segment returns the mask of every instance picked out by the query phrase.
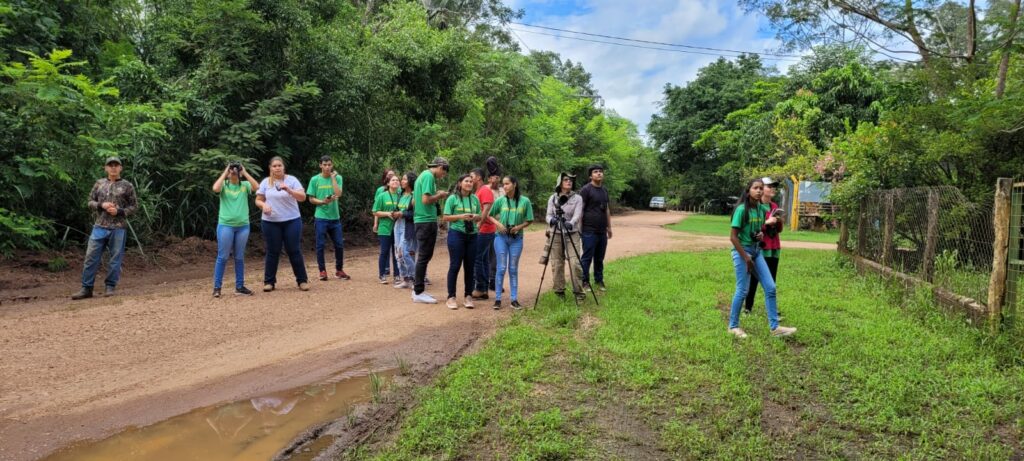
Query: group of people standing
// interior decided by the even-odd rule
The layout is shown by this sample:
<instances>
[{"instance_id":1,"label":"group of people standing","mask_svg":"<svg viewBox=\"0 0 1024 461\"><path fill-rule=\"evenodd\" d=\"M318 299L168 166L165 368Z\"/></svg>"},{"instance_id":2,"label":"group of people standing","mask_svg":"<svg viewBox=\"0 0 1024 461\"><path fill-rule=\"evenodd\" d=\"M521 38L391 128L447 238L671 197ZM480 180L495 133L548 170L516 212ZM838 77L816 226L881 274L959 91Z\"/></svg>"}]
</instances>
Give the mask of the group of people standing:
<instances>
[{"instance_id":1,"label":"group of people standing","mask_svg":"<svg viewBox=\"0 0 1024 461\"><path fill-rule=\"evenodd\" d=\"M395 288L412 289L412 302L432 304L439 302L424 290L430 283L425 274L434 252L440 225L446 225L449 256L446 305L453 310L459 308L457 282L460 270L463 274L462 307L474 308L474 301L489 300L489 291L494 291L493 308L502 308L505 277L508 273L510 306L516 310L522 307L518 298L518 271L525 229L534 222L533 202L521 191L517 177L502 174L496 158L488 158L485 169L478 168L459 176L450 191L438 189L437 183L450 172L449 161L438 156L420 174L386 171L372 201L373 229L379 240L378 277L381 284L393 283ZM324 253L328 241L333 244L335 255L335 279L351 279L344 269L344 241L338 203L344 191L342 176L338 174L329 155L319 158L319 173L311 177L305 189L297 177L287 174L283 158L271 158L268 176L258 183L240 163L230 162L211 186L220 202L216 232L218 248L213 277L213 297L221 297L223 276L229 259L234 262L236 295L253 295L244 280L244 256L250 231L249 199L255 195L265 247L263 292L275 291L281 250L288 256L299 290L307 291L310 287L301 246L302 220L299 204L305 200L315 206L314 223L319 280L329 280ZM587 270L592 262L596 287L604 291L603 258L611 233L608 195L603 186L603 167L594 164L587 170L592 182L576 194L574 176L564 173L548 203L547 223L556 228L555 206L563 207L567 224L561 227L577 245L582 232L583 264L570 271L573 276L573 291L579 298L590 285ZM98 213L89 242L80 290L71 299L92 298L94 281L104 249L110 253L105 295L114 295L124 251L127 219L138 207L133 185L120 177L122 166L120 159L111 156L105 166L107 177L96 182L91 193L89 206ZM558 250L554 259L556 293L564 297L564 259ZM559 205L558 196L568 196L564 205Z\"/></svg>"}]
</instances>

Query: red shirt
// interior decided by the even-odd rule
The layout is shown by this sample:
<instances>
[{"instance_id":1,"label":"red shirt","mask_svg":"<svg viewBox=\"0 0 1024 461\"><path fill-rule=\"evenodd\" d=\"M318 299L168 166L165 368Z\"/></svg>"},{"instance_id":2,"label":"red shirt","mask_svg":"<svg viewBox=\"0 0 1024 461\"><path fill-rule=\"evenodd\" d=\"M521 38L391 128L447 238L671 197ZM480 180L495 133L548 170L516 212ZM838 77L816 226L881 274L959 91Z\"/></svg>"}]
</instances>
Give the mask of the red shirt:
<instances>
[{"instance_id":1,"label":"red shirt","mask_svg":"<svg viewBox=\"0 0 1024 461\"><path fill-rule=\"evenodd\" d=\"M493 205L494 201L494 197L492 192L486 184L478 188L475 194L480 202L481 209L487 205ZM484 234L492 234L496 232L496 225L490 222L490 220L485 217L484 221L480 224L479 233Z\"/></svg>"},{"instance_id":2,"label":"red shirt","mask_svg":"<svg viewBox=\"0 0 1024 461\"><path fill-rule=\"evenodd\" d=\"M778 231L774 236L768 236L766 233L763 239L765 245L764 245L763 249L768 250L777 250L781 249L781 240L779 235L782 231L783 227L783 223L781 220L775 224ZM767 219L779 206L775 202L770 202L770 210L768 214L765 218ZM766 224L763 228L768 226Z\"/></svg>"}]
</instances>

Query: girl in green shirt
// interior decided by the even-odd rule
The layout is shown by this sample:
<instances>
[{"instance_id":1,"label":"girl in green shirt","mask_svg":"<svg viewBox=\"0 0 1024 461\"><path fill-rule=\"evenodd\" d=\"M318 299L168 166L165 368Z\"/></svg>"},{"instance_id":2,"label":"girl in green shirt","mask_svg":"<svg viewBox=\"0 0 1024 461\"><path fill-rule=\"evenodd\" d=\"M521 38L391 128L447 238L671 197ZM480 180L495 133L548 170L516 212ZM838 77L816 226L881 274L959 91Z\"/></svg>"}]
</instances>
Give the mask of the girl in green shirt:
<instances>
[{"instance_id":1,"label":"girl in green shirt","mask_svg":"<svg viewBox=\"0 0 1024 461\"><path fill-rule=\"evenodd\" d=\"M395 273L394 284L399 284L399 274L397 262L393 251L394 241L393 229L395 220L401 216L399 209L400 188L400 179L396 176L391 176L388 183L388 189L376 195L372 210L374 217L378 220L377 233L380 244L379 267L379 279L381 284L387 284L389 258Z\"/></svg>"},{"instance_id":2,"label":"girl in green shirt","mask_svg":"<svg viewBox=\"0 0 1024 461\"><path fill-rule=\"evenodd\" d=\"M523 236L522 231L532 223L533 217L533 208L529 198L521 195L517 179L512 176L506 176L503 180L504 197L499 198L491 209L489 219L496 225L497 229L494 246L497 262L497 270L495 280L495 298L494 309L500 309L503 281L506 270L509 272L511 305L514 309L518 310L522 308L518 301L518 263L523 250Z\"/></svg>"},{"instance_id":3,"label":"girl in green shirt","mask_svg":"<svg viewBox=\"0 0 1024 461\"><path fill-rule=\"evenodd\" d=\"M473 192L474 184L472 177L467 173L458 178L456 193L448 197L445 203L443 221L450 223L447 239L450 261L447 279L448 297L446 305L451 309L457 309L456 290L456 283L460 267L464 268L464 306L468 309L475 308L472 299L476 239L478 230L481 220L481 208L479 200Z\"/></svg>"},{"instance_id":4,"label":"girl in green shirt","mask_svg":"<svg viewBox=\"0 0 1024 461\"><path fill-rule=\"evenodd\" d=\"M215 266L213 296L218 299L221 294L222 281L228 258L233 255L236 279L235 293L249 296L253 292L244 286L244 252L250 232L248 198L259 185L239 163L231 163L225 169L212 186L212 191L219 196L220 201L218 225L216 230L218 249ZM241 180L244 175L245 181Z\"/></svg>"}]
</instances>

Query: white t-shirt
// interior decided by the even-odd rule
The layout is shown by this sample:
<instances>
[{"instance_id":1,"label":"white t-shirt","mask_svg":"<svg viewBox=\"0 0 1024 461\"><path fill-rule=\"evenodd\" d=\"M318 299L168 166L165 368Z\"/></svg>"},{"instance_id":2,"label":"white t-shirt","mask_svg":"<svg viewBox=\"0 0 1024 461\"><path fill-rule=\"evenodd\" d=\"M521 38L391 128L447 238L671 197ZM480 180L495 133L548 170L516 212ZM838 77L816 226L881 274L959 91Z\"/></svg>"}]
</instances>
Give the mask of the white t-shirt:
<instances>
[{"instance_id":1,"label":"white t-shirt","mask_svg":"<svg viewBox=\"0 0 1024 461\"><path fill-rule=\"evenodd\" d=\"M269 177L262 180L256 193L265 196L265 201L271 206L271 214L261 213L262 220L270 222L283 222L292 220L300 217L300 212L297 200L289 193L276 187L270 186L270 179ZM283 181L278 182L276 185L285 184L293 190L304 191L302 184L296 177L290 175L286 175Z\"/></svg>"}]
</instances>

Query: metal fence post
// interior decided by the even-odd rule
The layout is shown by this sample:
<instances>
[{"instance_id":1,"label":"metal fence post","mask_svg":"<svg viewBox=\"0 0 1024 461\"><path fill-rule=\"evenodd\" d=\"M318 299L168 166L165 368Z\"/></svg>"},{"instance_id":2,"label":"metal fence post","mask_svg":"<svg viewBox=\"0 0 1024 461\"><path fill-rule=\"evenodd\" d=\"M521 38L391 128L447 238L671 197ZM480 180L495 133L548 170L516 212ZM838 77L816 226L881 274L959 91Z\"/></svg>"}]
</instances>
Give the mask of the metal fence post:
<instances>
[{"instance_id":1,"label":"metal fence post","mask_svg":"<svg viewBox=\"0 0 1024 461\"><path fill-rule=\"evenodd\" d=\"M997 181L994 201L993 222L995 238L993 247L994 251L992 271L989 284L988 295L989 327L994 332L998 331L1002 318L1002 308L1005 301L1007 282L1007 264L1010 222L1011 194L1013 183L1011 178L999 178Z\"/></svg>"}]
</instances>

